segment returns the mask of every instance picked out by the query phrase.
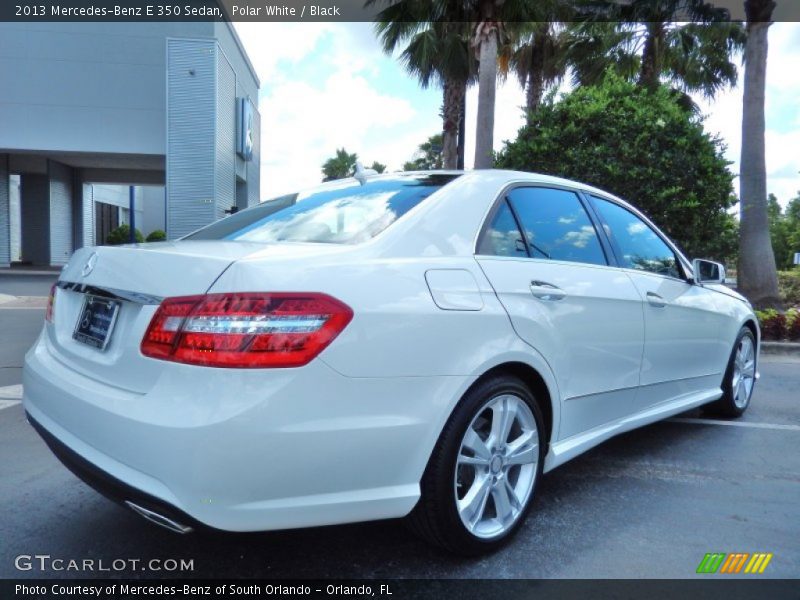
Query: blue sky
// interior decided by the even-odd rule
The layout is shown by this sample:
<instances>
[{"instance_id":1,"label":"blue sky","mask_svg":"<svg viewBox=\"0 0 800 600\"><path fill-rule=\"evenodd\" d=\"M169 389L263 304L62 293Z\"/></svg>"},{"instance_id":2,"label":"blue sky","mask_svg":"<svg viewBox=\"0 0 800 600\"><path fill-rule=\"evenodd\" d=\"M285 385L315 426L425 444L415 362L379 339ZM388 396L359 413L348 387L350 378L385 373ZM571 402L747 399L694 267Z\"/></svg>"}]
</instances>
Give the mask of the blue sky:
<instances>
[{"instance_id":1,"label":"blue sky","mask_svg":"<svg viewBox=\"0 0 800 600\"><path fill-rule=\"evenodd\" d=\"M238 23L234 24L262 81L259 106L262 117L262 198L268 198L317 183L321 179L320 166L340 146L357 153L366 165L376 160L395 170L412 157L417 145L442 127L438 116L442 93L437 88L422 90L397 61L383 54L368 23ZM784 203L800 191L800 23L779 23L770 30L770 56L767 93L767 153L769 189ZM741 85L720 94L713 103L696 98L707 116L706 126L709 131L721 135L727 144L732 172L737 173L741 139ZM513 139L522 121L523 90L511 79L498 88L495 135L497 149L505 139ZM467 167L474 151L474 126L477 90L472 88L468 94L467 119Z\"/></svg>"}]
</instances>

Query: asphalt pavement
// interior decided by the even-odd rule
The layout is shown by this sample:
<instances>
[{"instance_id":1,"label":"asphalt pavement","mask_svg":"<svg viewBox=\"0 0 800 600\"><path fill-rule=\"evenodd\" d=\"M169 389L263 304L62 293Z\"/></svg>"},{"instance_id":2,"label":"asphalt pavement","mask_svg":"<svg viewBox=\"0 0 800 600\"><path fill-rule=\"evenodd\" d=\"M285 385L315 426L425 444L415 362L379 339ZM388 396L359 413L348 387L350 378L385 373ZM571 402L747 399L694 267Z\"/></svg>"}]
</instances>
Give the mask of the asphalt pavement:
<instances>
[{"instance_id":1,"label":"asphalt pavement","mask_svg":"<svg viewBox=\"0 0 800 600\"><path fill-rule=\"evenodd\" d=\"M765 357L750 411L738 422L718 421L696 411L618 437L577 458L544 477L536 493L534 510L514 541L495 555L469 560L450 556L421 543L397 521L257 534L194 534L182 537L144 522L141 518L103 498L72 475L53 456L25 420L20 404L2 399L19 389L7 387L21 382L21 358L42 327L42 309L0 309L0 457L0 497L4 498L0 529L0 577L31 578L37 577L178 576L182 577L423 578L690 578L707 552L771 552L774 556L763 577L800 578L800 360L782 357ZM16 570L15 557L36 554L69 560L102 559L107 566L117 559L142 561L120 571L102 572ZM140 569L152 559L192 560L193 570L180 573ZM27 284L39 289L38 279Z\"/></svg>"}]
</instances>

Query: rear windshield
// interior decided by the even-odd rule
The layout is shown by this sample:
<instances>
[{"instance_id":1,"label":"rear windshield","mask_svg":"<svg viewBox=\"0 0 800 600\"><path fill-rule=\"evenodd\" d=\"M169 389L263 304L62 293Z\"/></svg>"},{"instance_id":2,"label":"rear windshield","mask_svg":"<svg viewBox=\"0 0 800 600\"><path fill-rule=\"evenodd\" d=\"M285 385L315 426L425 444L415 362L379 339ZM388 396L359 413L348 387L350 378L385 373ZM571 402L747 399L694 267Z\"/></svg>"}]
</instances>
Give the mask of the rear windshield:
<instances>
[{"instance_id":1,"label":"rear windshield","mask_svg":"<svg viewBox=\"0 0 800 600\"><path fill-rule=\"evenodd\" d=\"M230 240L254 242L311 242L345 244L358 243L372 238L426 198L459 175L449 174L429 174L398 176L371 180L362 185L354 180L346 180L332 187L327 186L306 192L276 198L232 215L183 238L197 240Z\"/></svg>"}]
</instances>

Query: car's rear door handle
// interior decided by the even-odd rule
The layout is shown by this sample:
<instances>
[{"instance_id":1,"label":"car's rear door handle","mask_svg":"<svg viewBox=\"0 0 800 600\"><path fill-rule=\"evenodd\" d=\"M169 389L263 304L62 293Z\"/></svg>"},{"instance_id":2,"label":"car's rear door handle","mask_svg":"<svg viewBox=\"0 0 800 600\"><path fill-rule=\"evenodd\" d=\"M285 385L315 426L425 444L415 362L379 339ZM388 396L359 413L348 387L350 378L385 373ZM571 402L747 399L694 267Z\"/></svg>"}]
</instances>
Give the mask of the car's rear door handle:
<instances>
[{"instance_id":1,"label":"car's rear door handle","mask_svg":"<svg viewBox=\"0 0 800 600\"><path fill-rule=\"evenodd\" d=\"M537 298L548 301L554 301L563 299L566 295L566 292L556 286L546 282L534 280L535 281L531 281L530 288L531 293Z\"/></svg>"},{"instance_id":2,"label":"car's rear door handle","mask_svg":"<svg viewBox=\"0 0 800 600\"><path fill-rule=\"evenodd\" d=\"M656 307L661 308L665 307L667 303L664 298L657 294L653 292L647 292L646 295L647 300L650 305Z\"/></svg>"}]
</instances>

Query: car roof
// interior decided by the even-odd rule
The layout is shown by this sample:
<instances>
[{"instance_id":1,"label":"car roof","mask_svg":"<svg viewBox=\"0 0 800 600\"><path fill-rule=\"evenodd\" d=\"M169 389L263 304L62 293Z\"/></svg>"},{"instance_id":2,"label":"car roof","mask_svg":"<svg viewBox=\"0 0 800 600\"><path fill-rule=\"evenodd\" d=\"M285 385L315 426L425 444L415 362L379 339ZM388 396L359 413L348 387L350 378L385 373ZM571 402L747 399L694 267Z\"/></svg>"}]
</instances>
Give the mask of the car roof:
<instances>
[{"instance_id":1,"label":"car roof","mask_svg":"<svg viewBox=\"0 0 800 600\"><path fill-rule=\"evenodd\" d=\"M428 170L399 172L382 174L376 177L404 175L409 174L418 175L441 174L462 175L477 179L488 180L501 184L519 182L541 183L574 188L612 198L630 207L635 209L630 203L605 190L577 181L564 178L540 173L501 169L478 169L476 170Z\"/></svg>"}]
</instances>

